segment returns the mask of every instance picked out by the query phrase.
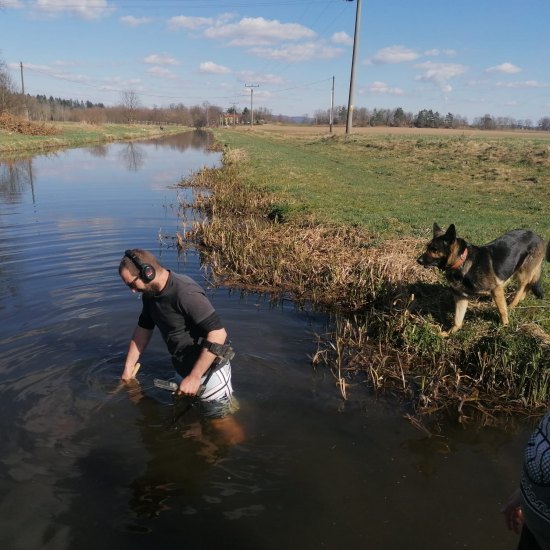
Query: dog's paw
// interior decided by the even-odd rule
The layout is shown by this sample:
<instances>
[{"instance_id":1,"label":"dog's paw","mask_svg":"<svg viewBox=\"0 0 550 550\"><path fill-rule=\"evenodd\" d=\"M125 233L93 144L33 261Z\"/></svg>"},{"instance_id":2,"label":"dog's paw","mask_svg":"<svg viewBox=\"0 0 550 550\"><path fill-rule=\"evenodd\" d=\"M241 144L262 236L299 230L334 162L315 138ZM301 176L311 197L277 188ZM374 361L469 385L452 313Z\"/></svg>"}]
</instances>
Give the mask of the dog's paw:
<instances>
[{"instance_id":1,"label":"dog's paw","mask_svg":"<svg viewBox=\"0 0 550 550\"><path fill-rule=\"evenodd\" d=\"M443 338L447 338L449 337L460 330L461 328L461 326L453 326L450 330L446 331L440 331L440 336Z\"/></svg>"}]
</instances>

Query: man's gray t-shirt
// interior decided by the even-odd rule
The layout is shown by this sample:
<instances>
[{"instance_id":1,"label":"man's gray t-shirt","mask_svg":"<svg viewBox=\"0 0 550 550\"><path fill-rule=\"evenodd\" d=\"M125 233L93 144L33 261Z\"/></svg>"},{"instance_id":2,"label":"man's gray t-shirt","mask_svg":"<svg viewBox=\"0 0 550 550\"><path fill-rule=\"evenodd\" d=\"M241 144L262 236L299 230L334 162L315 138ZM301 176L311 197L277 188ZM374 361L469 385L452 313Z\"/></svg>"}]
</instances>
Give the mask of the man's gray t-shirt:
<instances>
[{"instance_id":1,"label":"man's gray t-shirt","mask_svg":"<svg viewBox=\"0 0 550 550\"><path fill-rule=\"evenodd\" d=\"M214 308L208 299L203 289L188 276L170 272L166 286L159 295L151 296L143 295L143 305L141 314L138 321L140 327L151 330L158 326L169 352L173 358L174 366L180 365L177 371L184 375L188 374L199 354L201 349L197 342L200 337L205 337L208 331L223 328Z\"/></svg>"}]
</instances>

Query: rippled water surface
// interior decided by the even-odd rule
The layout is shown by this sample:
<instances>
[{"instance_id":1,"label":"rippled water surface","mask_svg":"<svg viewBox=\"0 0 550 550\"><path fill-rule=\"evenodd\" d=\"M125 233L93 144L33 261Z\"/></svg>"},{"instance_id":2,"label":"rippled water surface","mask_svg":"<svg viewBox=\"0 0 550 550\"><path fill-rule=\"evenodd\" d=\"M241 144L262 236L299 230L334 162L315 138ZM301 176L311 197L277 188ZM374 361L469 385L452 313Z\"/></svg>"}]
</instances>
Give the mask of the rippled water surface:
<instances>
[{"instance_id":1,"label":"rippled water surface","mask_svg":"<svg viewBox=\"0 0 550 550\"><path fill-rule=\"evenodd\" d=\"M246 434L245 442L231 446L195 409L152 386L153 377L170 378L169 359L157 334L142 360L138 387L119 389L118 382L126 347L140 309L140 302L118 279L117 266L126 247L150 248L168 268L187 273L206 287L207 283L194 251L179 256L170 239L182 226L178 203L184 192L172 185L202 166L219 164L219 154L206 152L204 137L193 133L161 140L71 150L0 165L0 481L0 547L8 550L57 549L251 548L258 549L305 548L429 549L434 548L513 549L517 540L505 530L499 510L518 479L527 426L507 430L455 425L446 426L440 437L431 438L405 420L401 409L371 397L359 383L349 388L349 401L343 405L330 372L312 370L307 356L316 350L316 335L326 331L324 317L294 308L290 302L274 304L266 297L210 288L207 292L224 321L237 352L233 368L234 384L241 407L235 418Z\"/></svg>"}]
</instances>

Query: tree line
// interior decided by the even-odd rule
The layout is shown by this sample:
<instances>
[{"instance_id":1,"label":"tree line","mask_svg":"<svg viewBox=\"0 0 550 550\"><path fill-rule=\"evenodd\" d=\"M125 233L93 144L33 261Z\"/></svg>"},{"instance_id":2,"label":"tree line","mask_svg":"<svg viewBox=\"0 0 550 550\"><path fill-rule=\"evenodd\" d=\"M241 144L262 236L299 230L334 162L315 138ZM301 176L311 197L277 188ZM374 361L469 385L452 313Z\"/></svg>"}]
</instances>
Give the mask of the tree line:
<instances>
[{"instance_id":1,"label":"tree line","mask_svg":"<svg viewBox=\"0 0 550 550\"><path fill-rule=\"evenodd\" d=\"M118 105L109 106L99 103L41 95L24 95L18 92L4 62L0 59L0 113L5 111L37 121L61 121L84 122L93 124L145 122L160 124L176 124L199 128L235 123L250 124L253 115L254 123L279 122L311 123L321 125L337 124L346 124L347 107L343 105L330 110L316 110L313 116L289 117L282 115L273 115L269 109L263 108L254 109L254 114L246 107L239 113L234 106L228 109L205 102L199 105L187 106L182 103L174 103L166 107L146 107L142 105L138 94L132 90L122 91ZM371 126L437 128L477 128L486 130L505 129L535 129L550 132L550 117L543 117L535 124L529 119L519 120L509 117L495 117L488 114L475 118L470 124L467 118L451 113L442 114L430 109L423 109L416 113L407 112L401 107L393 109L369 109L362 107L353 109L353 126Z\"/></svg>"},{"instance_id":2,"label":"tree line","mask_svg":"<svg viewBox=\"0 0 550 550\"><path fill-rule=\"evenodd\" d=\"M469 128L476 128L486 130L509 129L536 129L544 131L550 131L550 117L542 117L535 126L531 119L517 120L511 117L495 117L488 114L481 117L477 117L470 123L466 117L451 113L444 114L428 109L422 109L417 113L405 112L402 107L392 109L379 109L355 108L353 114L353 126L377 126L431 128L450 128L454 129ZM334 124L345 124L347 116L347 106L339 106L334 109L332 115ZM313 123L322 125L330 123L330 110L315 111Z\"/></svg>"}]
</instances>

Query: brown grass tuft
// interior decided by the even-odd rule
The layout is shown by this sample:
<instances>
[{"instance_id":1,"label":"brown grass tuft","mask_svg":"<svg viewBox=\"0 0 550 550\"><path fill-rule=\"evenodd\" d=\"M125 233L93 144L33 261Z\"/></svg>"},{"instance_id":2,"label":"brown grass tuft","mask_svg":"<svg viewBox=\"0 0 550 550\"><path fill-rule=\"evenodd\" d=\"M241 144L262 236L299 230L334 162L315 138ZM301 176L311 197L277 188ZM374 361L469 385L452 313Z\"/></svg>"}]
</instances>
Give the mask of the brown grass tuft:
<instances>
[{"instance_id":1,"label":"brown grass tuft","mask_svg":"<svg viewBox=\"0 0 550 550\"><path fill-rule=\"evenodd\" d=\"M299 221L285 221L284 208L270 192L242 184L241 162L247 157L243 152L226 149L222 169L204 169L181 184L195 188L195 208L204 213L201 220L183 221L190 229L185 235L200 247L215 276L226 285L289 296L299 302L310 301L317 307L336 313L334 331L321 339L312 363L325 363L331 367L343 398L347 398L347 375L359 371L366 373L372 388L405 396L417 411L430 412L452 408L462 422L468 419L467 408L487 415L491 412L529 410L542 405L550 388L550 371L540 368L547 362L550 337L535 324L526 324L513 331L498 326L494 320L493 303L473 302L470 307L478 317L452 339L441 339L438 328L451 321L452 298L437 272L420 267L415 261L426 242L411 238L392 239L380 242L377 235L362 227L322 224L311 218ZM494 154L480 143L481 155Z\"/></svg>"},{"instance_id":2,"label":"brown grass tuft","mask_svg":"<svg viewBox=\"0 0 550 550\"><path fill-rule=\"evenodd\" d=\"M6 112L0 114L0 129L10 132L13 132L26 135L41 136L57 135L59 131L57 128L51 125L47 125L43 122L36 122L28 121L22 118L13 116Z\"/></svg>"}]
</instances>

